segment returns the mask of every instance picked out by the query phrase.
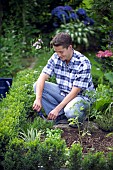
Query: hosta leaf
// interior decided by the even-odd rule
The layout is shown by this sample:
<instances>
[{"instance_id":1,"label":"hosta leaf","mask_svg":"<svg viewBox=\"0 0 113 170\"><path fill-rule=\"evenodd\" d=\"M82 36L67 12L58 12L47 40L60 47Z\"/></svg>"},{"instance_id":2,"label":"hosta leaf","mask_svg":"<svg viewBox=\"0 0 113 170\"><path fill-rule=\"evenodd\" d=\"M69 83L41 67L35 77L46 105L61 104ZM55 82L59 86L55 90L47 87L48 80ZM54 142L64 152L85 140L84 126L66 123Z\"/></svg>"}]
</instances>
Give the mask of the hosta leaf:
<instances>
[{"instance_id":1,"label":"hosta leaf","mask_svg":"<svg viewBox=\"0 0 113 170\"><path fill-rule=\"evenodd\" d=\"M88 44L88 39L87 38L83 38L83 42L85 42L85 44Z\"/></svg>"},{"instance_id":2,"label":"hosta leaf","mask_svg":"<svg viewBox=\"0 0 113 170\"><path fill-rule=\"evenodd\" d=\"M77 41L80 45L81 41L81 38L79 37L78 36Z\"/></svg>"}]
</instances>

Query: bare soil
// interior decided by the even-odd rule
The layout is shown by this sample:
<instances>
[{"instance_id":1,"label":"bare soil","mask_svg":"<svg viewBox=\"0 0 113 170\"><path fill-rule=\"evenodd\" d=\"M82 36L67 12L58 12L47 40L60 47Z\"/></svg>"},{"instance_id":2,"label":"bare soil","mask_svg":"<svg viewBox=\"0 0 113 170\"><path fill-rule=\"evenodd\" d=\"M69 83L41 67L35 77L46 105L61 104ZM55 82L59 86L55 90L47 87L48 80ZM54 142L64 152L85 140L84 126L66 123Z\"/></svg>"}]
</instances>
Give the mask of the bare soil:
<instances>
[{"instance_id":1,"label":"bare soil","mask_svg":"<svg viewBox=\"0 0 113 170\"><path fill-rule=\"evenodd\" d=\"M78 128L74 128L68 126L70 125L66 124L60 124L55 126L55 128L61 128L63 130L62 135L62 139L65 139L67 146L67 147L71 147L72 144L80 142L83 149L83 153L88 153L90 151L94 152L101 151L105 153L110 152L108 151L113 151L113 132L108 132L104 131L97 126L94 122L90 122L89 125L88 129L86 130L87 125L87 121L79 131Z\"/></svg>"}]
</instances>

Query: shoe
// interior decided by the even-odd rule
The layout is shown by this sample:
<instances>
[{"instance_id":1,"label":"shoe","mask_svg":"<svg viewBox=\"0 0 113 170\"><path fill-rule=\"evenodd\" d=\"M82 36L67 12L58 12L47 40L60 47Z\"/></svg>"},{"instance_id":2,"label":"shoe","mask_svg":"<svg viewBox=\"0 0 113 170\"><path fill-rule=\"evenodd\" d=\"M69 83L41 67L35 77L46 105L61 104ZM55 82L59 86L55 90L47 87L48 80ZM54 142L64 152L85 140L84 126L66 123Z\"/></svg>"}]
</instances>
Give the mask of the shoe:
<instances>
[{"instance_id":1,"label":"shoe","mask_svg":"<svg viewBox=\"0 0 113 170\"><path fill-rule=\"evenodd\" d=\"M66 116L63 114L62 114L58 116L55 121L55 125L60 124L68 124L68 120Z\"/></svg>"}]
</instances>

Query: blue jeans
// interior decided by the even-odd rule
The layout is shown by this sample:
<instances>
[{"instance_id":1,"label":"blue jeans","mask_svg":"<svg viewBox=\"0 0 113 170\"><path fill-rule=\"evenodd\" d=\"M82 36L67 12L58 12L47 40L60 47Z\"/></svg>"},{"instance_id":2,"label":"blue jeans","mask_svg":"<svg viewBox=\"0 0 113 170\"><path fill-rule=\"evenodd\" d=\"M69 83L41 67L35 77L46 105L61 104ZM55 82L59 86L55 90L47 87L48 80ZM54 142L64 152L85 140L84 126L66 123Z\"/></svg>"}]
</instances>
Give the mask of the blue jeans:
<instances>
[{"instance_id":1,"label":"blue jeans","mask_svg":"<svg viewBox=\"0 0 113 170\"><path fill-rule=\"evenodd\" d=\"M51 110L52 110L64 99L65 95L65 93L61 93L61 92L57 84L49 82L46 81L44 87L42 95L42 106L47 116L49 114ZM67 104L59 113L59 115L63 114L63 112L68 119L71 118L76 118L74 117L78 116L78 120L82 122L84 119L86 115L86 110L88 109L90 101L89 102L88 98L82 96L78 96L76 97ZM34 83L34 91L36 94L36 83Z\"/></svg>"}]
</instances>

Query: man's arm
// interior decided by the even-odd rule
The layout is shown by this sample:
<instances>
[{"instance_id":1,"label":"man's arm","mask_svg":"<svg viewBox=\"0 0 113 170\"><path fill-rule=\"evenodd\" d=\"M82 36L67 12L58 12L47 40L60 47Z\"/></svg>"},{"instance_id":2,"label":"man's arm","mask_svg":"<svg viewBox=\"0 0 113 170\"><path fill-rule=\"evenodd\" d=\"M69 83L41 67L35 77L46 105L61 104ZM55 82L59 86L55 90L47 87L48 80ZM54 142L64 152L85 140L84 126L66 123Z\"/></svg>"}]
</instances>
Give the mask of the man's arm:
<instances>
[{"instance_id":1,"label":"man's arm","mask_svg":"<svg viewBox=\"0 0 113 170\"><path fill-rule=\"evenodd\" d=\"M33 109L39 111L41 110L42 106L42 101L41 103L42 98L42 94L44 87L45 82L49 77L50 76L44 73L41 73L36 83L36 98L33 105Z\"/></svg>"},{"instance_id":2,"label":"man's arm","mask_svg":"<svg viewBox=\"0 0 113 170\"><path fill-rule=\"evenodd\" d=\"M73 99L77 96L81 89L77 87L73 87L71 91L63 100L60 104L55 107L55 109L54 109L49 113L48 118L49 119L56 119L58 115L58 114L62 108L63 108Z\"/></svg>"}]
</instances>

